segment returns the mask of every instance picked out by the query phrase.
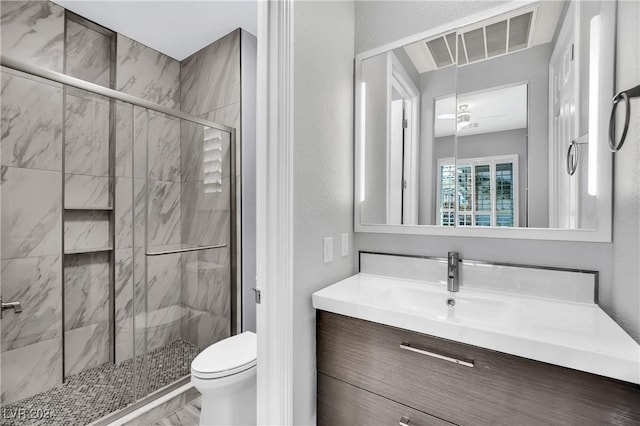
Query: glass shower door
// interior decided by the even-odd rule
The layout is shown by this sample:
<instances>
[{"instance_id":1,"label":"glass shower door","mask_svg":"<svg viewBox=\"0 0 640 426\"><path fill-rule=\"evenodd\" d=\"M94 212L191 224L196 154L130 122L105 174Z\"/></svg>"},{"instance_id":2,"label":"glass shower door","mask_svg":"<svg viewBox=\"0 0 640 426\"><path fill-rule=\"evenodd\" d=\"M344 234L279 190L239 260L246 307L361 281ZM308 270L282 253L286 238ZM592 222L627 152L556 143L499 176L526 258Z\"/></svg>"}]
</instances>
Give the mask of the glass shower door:
<instances>
[{"instance_id":1,"label":"glass shower door","mask_svg":"<svg viewBox=\"0 0 640 426\"><path fill-rule=\"evenodd\" d=\"M144 320L136 325L138 342L144 355L138 369L140 395L153 392L189 375L191 362L203 347L230 335L231 325L231 190L230 133L154 111L145 111L135 123L139 130L133 132L146 140L143 158L135 162L136 168L144 163L144 182L140 184L145 193L144 252L135 251L136 263L144 254L141 299Z\"/></svg>"}]
</instances>

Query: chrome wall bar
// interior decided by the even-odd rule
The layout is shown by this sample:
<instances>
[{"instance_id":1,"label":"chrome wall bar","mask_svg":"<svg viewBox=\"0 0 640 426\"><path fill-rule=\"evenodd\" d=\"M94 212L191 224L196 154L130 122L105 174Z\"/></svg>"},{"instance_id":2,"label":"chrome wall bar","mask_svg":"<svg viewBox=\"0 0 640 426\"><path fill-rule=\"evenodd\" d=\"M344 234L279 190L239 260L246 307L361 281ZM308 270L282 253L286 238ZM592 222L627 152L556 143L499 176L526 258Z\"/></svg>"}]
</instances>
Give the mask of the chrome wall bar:
<instances>
[{"instance_id":1,"label":"chrome wall bar","mask_svg":"<svg viewBox=\"0 0 640 426\"><path fill-rule=\"evenodd\" d=\"M89 82L61 73L41 68L24 62L0 55L0 65L18 71L23 72L90 92L96 94L118 100L188 121L227 132L232 132L233 128L222 124L217 123L170 108L159 105L155 103Z\"/></svg>"},{"instance_id":2,"label":"chrome wall bar","mask_svg":"<svg viewBox=\"0 0 640 426\"><path fill-rule=\"evenodd\" d=\"M227 244L222 244L218 245L214 245L197 247L191 248L172 250L161 251L155 252L145 252L145 256L156 256L170 254L198 251L213 249L223 248L227 247Z\"/></svg>"}]
</instances>

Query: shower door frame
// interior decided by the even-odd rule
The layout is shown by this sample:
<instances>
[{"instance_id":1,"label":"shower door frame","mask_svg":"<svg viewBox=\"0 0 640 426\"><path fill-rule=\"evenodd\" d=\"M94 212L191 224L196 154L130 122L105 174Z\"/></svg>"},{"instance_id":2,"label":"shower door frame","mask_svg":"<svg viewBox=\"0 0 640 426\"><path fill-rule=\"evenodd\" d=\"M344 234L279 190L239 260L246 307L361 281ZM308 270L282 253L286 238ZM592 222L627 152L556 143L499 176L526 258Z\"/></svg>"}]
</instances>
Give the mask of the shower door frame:
<instances>
[{"instance_id":1,"label":"shower door frame","mask_svg":"<svg viewBox=\"0 0 640 426\"><path fill-rule=\"evenodd\" d=\"M243 290L239 280L242 272L238 270L237 254L240 242L238 238L237 208L236 199L240 195L241 188L236 183L236 129L231 127L195 116L167 107L109 88L58 72L42 68L0 54L0 66L4 67L62 84L64 87L69 86L109 98L110 102L119 101L150 110L183 120L229 133L230 141L230 234L228 246L230 251L230 294L231 298L230 321L230 328L232 335L242 328L238 318L241 318L242 302L242 297L233 297ZM162 388L141 397L128 406L98 419L92 425L106 425L167 394L183 386L189 382L190 376L185 376ZM148 174L145 178L145 189L147 189ZM145 248L145 259L148 254ZM110 114L110 121L114 114ZM64 232L62 236L64 242Z\"/></svg>"}]
</instances>

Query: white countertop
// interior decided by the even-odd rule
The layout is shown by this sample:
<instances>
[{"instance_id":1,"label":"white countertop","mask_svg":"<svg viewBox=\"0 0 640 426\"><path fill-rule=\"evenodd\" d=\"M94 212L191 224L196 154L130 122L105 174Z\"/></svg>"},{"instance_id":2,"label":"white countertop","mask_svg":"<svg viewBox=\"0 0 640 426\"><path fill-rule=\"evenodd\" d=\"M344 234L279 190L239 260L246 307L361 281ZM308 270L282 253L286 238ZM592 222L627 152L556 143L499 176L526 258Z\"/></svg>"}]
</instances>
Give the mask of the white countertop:
<instances>
[{"instance_id":1,"label":"white countertop","mask_svg":"<svg viewBox=\"0 0 640 426\"><path fill-rule=\"evenodd\" d=\"M449 293L443 284L359 273L312 294L314 308L477 346L625 381L640 384L640 346L596 304L572 302L461 288L459 293ZM456 300L455 307L448 307L446 301L450 296Z\"/></svg>"}]
</instances>

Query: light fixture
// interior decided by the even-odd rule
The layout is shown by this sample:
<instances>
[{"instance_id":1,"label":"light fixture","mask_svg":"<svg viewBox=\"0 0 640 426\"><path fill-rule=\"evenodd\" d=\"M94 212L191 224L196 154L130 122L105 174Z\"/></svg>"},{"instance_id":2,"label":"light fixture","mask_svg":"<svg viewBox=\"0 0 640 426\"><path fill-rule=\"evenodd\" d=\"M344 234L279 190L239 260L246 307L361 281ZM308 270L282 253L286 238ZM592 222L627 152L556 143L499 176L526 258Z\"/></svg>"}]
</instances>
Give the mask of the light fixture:
<instances>
[{"instance_id":1,"label":"light fixture","mask_svg":"<svg viewBox=\"0 0 640 426\"><path fill-rule=\"evenodd\" d=\"M365 168L366 164L365 160L366 154L366 140L365 136L366 130L366 125L365 121L366 117L366 82L362 81L361 84L361 100L360 98L361 106L360 110L361 112L360 122L361 144L361 152L360 159L361 157L360 174L360 201L361 203L365 201L366 192L365 189Z\"/></svg>"},{"instance_id":2,"label":"light fixture","mask_svg":"<svg viewBox=\"0 0 640 426\"><path fill-rule=\"evenodd\" d=\"M599 95L600 81L599 73L600 63L600 15L595 15L590 22L589 83L589 133L588 156L588 195L597 196L598 172L598 143L600 139L599 118L599 107L600 99Z\"/></svg>"},{"instance_id":3,"label":"light fixture","mask_svg":"<svg viewBox=\"0 0 640 426\"><path fill-rule=\"evenodd\" d=\"M458 107L459 111L457 114L457 124L459 129L469 126L471 123L471 114L469 110L469 105L467 104L462 104Z\"/></svg>"}]
</instances>

